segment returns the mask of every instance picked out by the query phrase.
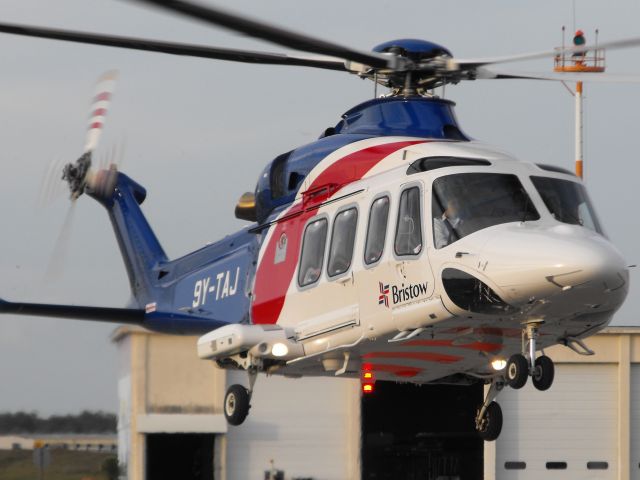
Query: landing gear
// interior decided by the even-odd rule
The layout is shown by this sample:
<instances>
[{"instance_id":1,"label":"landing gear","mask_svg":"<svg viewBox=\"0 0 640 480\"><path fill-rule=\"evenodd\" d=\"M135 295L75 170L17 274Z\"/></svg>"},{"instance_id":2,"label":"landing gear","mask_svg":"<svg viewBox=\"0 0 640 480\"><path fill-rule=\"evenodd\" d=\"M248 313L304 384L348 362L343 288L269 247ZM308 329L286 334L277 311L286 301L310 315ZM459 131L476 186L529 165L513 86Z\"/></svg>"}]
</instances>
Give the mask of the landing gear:
<instances>
[{"instance_id":1,"label":"landing gear","mask_svg":"<svg viewBox=\"0 0 640 480\"><path fill-rule=\"evenodd\" d=\"M503 416L501 408L499 404L495 402L491 402L488 406L480 422L478 429L478 431L482 439L486 441L493 441L497 439L501 432L503 421Z\"/></svg>"},{"instance_id":2,"label":"landing gear","mask_svg":"<svg viewBox=\"0 0 640 480\"><path fill-rule=\"evenodd\" d=\"M507 385L515 389L520 389L526 384L528 377L532 376L532 382L535 388L542 391L549 389L554 381L554 365L552 360L544 354L536 359L536 341L539 335L538 331L541 321L527 323L523 330L522 341L522 353L514 354L509 358L503 375L493 377L491 386L483 403L476 414L475 423L476 429L483 440L490 441L497 439L501 431L503 422L502 410L495 400L501 390Z\"/></svg>"},{"instance_id":3,"label":"landing gear","mask_svg":"<svg viewBox=\"0 0 640 480\"><path fill-rule=\"evenodd\" d=\"M535 388L542 391L549 389L553 383L554 375L554 366L553 362L549 357L542 355L536 359L536 342L538 335L539 322L532 322L527 324L523 332L523 354L515 354L511 356L507 364L506 371L506 380L509 386L515 389L521 389L526 383L528 375L532 377L532 382Z\"/></svg>"},{"instance_id":4,"label":"landing gear","mask_svg":"<svg viewBox=\"0 0 640 480\"><path fill-rule=\"evenodd\" d=\"M243 385L235 384L229 387L226 393L224 401L224 414L229 424L237 426L243 423L249 413L250 405L250 395L248 390Z\"/></svg>"},{"instance_id":5,"label":"landing gear","mask_svg":"<svg viewBox=\"0 0 640 480\"><path fill-rule=\"evenodd\" d=\"M227 390L224 401L224 414L229 424L236 426L242 424L248 415L251 407L250 403L254 385L257 377L257 369L251 367L248 371L249 375L249 387L248 389L241 385L236 384L231 385Z\"/></svg>"},{"instance_id":6,"label":"landing gear","mask_svg":"<svg viewBox=\"0 0 640 480\"><path fill-rule=\"evenodd\" d=\"M503 419L502 411L500 405L494 401L498 394L503 389L505 384L502 377L497 377L492 380L492 383L485 400L483 404L477 413L475 421L477 430L481 438L486 441L493 441L497 439L500 434L502 429Z\"/></svg>"},{"instance_id":7,"label":"landing gear","mask_svg":"<svg viewBox=\"0 0 640 480\"><path fill-rule=\"evenodd\" d=\"M541 356L536 359L534 370L532 374L532 382L536 389L543 391L550 388L554 379L554 363L548 356Z\"/></svg>"},{"instance_id":8,"label":"landing gear","mask_svg":"<svg viewBox=\"0 0 640 480\"><path fill-rule=\"evenodd\" d=\"M509 386L514 389L520 389L526 384L529 373L529 363L526 357L521 354L515 354L510 357L506 367L506 380Z\"/></svg>"}]
</instances>

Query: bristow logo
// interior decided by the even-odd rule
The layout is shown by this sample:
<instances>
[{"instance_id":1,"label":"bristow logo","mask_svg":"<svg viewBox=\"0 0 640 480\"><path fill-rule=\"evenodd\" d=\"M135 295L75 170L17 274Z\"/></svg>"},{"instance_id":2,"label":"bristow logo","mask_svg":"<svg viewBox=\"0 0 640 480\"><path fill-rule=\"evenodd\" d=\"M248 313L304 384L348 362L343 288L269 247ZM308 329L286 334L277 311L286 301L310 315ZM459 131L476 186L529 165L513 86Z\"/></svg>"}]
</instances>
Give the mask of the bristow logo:
<instances>
[{"instance_id":1,"label":"bristow logo","mask_svg":"<svg viewBox=\"0 0 640 480\"><path fill-rule=\"evenodd\" d=\"M400 288L394 285L391 288L392 305L393 305L411 300L427 294L428 290L428 282L418 284L411 284L405 287L403 283ZM384 304L388 309L389 305L389 285L385 285L381 282L379 282L379 287L380 293L378 299L380 305Z\"/></svg>"},{"instance_id":2,"label":"bristow logo","mask_svg":"<svg viewBox=\"0 0 640 480\"><path fill-rule=\"evenodd\" d=\"M389 301L388 297L389 291L389 285L385 285L381 282L379 282L379 288L380 292L379 299L379 305L385 304L384 305L388 308L389 306Z\"/></svg>"}]
</instances>

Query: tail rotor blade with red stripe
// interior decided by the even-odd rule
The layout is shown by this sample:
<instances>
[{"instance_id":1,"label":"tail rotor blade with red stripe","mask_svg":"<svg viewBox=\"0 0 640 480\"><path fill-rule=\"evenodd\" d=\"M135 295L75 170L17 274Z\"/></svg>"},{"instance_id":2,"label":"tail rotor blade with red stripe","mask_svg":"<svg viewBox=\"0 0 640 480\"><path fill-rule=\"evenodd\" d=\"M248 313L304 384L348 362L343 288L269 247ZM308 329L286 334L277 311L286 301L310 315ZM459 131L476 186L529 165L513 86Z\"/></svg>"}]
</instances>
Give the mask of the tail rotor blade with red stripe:
<instances>
[{"instance_id":1,"label":"tail rotor blade with red stripe","mask_svg":"<svg viewBox=\"0 0 640 480\"><path fill-rule=\"evenodd\" d=\"M118 73L117 71L111 71L104 74L99 80L97 86L93 104L91 110L89 124L84 151L86 152L93 151L97 146L103 127L105 118L107 114L111 99L114 91Z\"/></svg>"}]
</instances>

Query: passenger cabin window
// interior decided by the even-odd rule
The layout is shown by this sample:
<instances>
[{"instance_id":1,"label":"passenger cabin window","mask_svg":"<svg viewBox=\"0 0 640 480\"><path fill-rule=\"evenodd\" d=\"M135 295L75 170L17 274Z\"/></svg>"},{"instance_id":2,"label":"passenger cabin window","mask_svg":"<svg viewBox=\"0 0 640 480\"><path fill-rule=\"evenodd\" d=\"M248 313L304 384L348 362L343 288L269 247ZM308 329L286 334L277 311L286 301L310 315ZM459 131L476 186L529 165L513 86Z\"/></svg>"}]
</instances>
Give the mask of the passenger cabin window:
<instances>
[{"instance_id":1,"label":"passenger cabin window","mask_svg":"<svg viewBox=\"0 0 640 480\"><path fill-rule=\"evenodd\" d=\"M585 189L581 184L567 180L545 177L532 176L531 179L535 187L538 191L548 209L555 219L561 222L569 224L580 225L602 234L601 228Z\"/></svg>"},{"instance_id":2,"label":"passenger cabin window","mask_svg":"<svg viewBox=\"0 0 640 480\"><path fill-rule=\"evenodd\" d=\"M364 260L368 266L379 261L384 250L390 202L388 197L384 196L375 200L371 206L367 231Z\"/></svg>"},{"instance_id":3,"label":"passenger cabin window","mask_svg":"<svg viewBox=\"0 0 640 480\"><path fill-rule=\"evenodd\" d=\"M413 255L418 255L422 249L422 234L420 209L421 203L421 196L419 187L413 187L403 191L400 197L398 219L394 245L395 252L398 256Z\"/></svg>"},{"instance_id":4,"label":"passenger cabin window","mask_svg":"<svg viewBox=\"0 0 640 480\"><path fill-rule=\"evenodd\" d=\"M436 248L442 248L455 242L461 238L482 229L505 223L538 220L540 217L531 200L517 176L508 174L466 173L442 176L433 182L432 214L433 220L434 243Z\"/></svg>"},{"instance_id":5,"label":"passenger cabin window","mask_svg":"<svg viewBox=\"0 0 640 480\"><path fill-rule=\"evenodd\" d=\"M354 246L358 214L357 208L351 208L337 214L334 220L327 271L328 275L331 277L342 274L348 270L351 264Z\"/></svg>"},{"instance_id":6,"label":"passenger cabin window","mask_svg":"<svg viewBox=\"0 0 640 480\"><path fill-rule=\"evenodd\" d=\"M326 218L322 218L307 225L304 233L300 264L298 276L298 284L302 287L315 283L319 279L322 269L328 224Z\"/></svg>"}]
</instances>

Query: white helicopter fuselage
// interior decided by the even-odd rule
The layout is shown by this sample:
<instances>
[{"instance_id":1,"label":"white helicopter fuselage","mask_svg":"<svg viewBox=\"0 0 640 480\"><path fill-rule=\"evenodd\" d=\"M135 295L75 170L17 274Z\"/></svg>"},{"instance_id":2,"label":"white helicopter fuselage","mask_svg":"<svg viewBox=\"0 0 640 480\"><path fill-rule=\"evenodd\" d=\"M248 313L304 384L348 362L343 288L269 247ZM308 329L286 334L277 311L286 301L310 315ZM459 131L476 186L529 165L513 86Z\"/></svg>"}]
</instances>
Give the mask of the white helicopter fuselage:
<instances>
[{"instance_id":1,"label":"white helicopter fuselage","mask_svg":"<svg viewBox=\"0 0 640 480\"><path fill-rule=\"evenodd\" d=\"M517 160L507 154L477 142L422 141L395 151L371 168L360 180L350 183L325 200L304 219L304 228L290 229L302 237L296 242L287 237L286 222L291 208L280 213L280 230L270 227L258 262L282 262L287 254L297 263L275 325L229 325L204 336L199 341L200 357L220 359L245 348L244 362L269 361L268 372L289 375L322 375L360 377L363 370L375 372L375 379L416 382L461 382L495 375L492 364L522 350L524 327L530 322L539 327L538 350L560 342L571 346L607 326L628 292L628 272L619 251L602 235L580 181L571 174ZM355 143L339 150L317 165L305 180L291 209L305 202L304 194L318 176L339 158L374 144L400 142L407 138L378 138ZM459 216L444 230L446 201L455 203ZM271 257L266 248L273 235L279 235L276 253ZM234 336L234 349L221 347L229 335ZM460 160L478 164L455 166ZM429 166L416 169L423 158ZM264 281L258 268L256 283ZM443 231L453 237L443 241Z\"/></svg>"}]
</instances>

